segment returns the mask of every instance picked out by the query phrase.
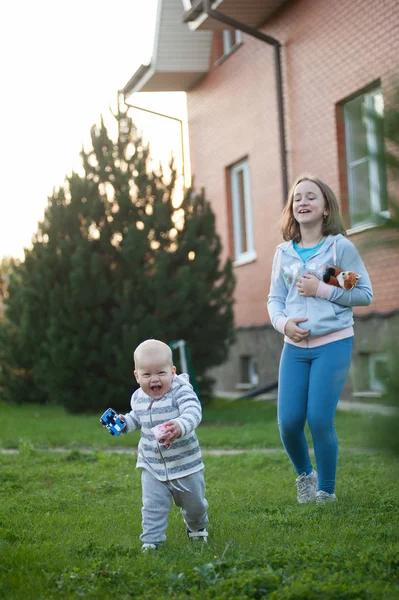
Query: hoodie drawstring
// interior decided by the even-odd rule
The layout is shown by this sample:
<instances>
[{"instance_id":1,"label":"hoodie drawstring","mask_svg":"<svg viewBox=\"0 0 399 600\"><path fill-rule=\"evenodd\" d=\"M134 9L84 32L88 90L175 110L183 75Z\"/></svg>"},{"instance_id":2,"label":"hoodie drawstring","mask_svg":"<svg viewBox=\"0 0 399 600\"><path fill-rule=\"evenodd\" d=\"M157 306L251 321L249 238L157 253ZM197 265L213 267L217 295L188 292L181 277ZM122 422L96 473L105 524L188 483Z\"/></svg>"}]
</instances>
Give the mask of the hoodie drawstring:
<instances>
[{"instance_id":1,"label":"hoodie drawstring","mask_svg":"<svg viewBox=\"0 0 399 600\"><path fill-rule=\"evenodd\" d=\"M176 490L179 492L185 492L192 493L189 489L184 486L179 480L180 479L175 479L176 483L178 483L180 487L175 486L173 482L169 480L170 485Z\"/></svg>"},{"instance_id":2,"label":"hoodie drawstring","mask_svg":"<svg viewBox=\"0 0 399 600\"><path fill-rule=\"evenodd\" d=\"M336 244L336 240L335 238L333 245L333 265L336 266L337 257Z\"/></svg>"},{"instance_id":3,"label":"hoodie drawstring","mask_svg":"<svg viewBox=\"0 0 399 600\"><path fill-rule=\"evenodd\" d=\"M282 260L283 252L282 248L278 248L277 251L276 263L275 266L273 275L275 281L278 281L280 273L281 266Z\"/></svg>"}]
</instances>

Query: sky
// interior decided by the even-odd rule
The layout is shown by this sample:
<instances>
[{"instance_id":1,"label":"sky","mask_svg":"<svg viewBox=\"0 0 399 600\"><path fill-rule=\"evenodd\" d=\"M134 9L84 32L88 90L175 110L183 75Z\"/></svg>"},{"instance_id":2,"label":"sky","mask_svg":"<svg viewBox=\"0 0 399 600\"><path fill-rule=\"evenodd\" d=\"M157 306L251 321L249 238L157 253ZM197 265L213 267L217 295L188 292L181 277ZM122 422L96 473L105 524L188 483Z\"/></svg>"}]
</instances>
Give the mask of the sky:
<instances>
[{"instance_id":1,"label":"sky","mask_svg":"<svg viewBox=\"0 0 399 600\"><path fill-rule=\"evenodd\" d=\"M89 143L91 127L103 114L107 124L112 119L109 107L116 108L117 91L123 87L141 64L148 64L151 58L154 36L157 0L34 0L15 0L2 3L0 46L1 55L0 136L0 259L5 256L24 257L23 249L29 246L53 189L62 185L66 175L79 168L81 146ZM179 123L132 109L133 119L149 144L154 161L166 161L172 151L177 159L181 147ZM185 93L138 93L128 100L133 104L186 120Z\"/></svg>"}]
</instances>

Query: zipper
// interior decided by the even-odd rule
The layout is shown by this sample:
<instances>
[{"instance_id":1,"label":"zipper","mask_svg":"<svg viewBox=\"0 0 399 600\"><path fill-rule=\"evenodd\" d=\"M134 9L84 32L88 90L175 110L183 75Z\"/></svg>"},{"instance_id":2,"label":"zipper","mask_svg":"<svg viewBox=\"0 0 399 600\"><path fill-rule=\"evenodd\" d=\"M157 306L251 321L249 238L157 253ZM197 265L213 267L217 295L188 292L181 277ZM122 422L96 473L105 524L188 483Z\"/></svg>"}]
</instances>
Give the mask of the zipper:
<instances>
[{"instance_id":1,"label":"zipper","mask_svg":"<svg viewBox=\"0 0 399 600\"><path fill-rule=\"evenodd\" d=\"M321 247L315 254L308 258L308 259L304 264L304 265L307 269L307 263L316 256L323 251ZM305 301L306 313L308 316L308 307L307 305L308 303L306 295L304 298ZM306 347L309 348L309 335L306 339ZM326 239L325 242L327 239L326 237Z\"/></svg>"},{"instance_id":2,"label":"zipper","mask_svg":"<svg viewBox=\"0 0 399 600\"><path fill-rule=\"evenodd\" d=\"M308 314L308 303L306 295L304 298L305 302L305 312L307 316ZM309 335L306 339L306 344L307 350L309 347ZM308 261L312 259L315 255L314 255L308 259L304 264L304 265L307 269L307 265Z\"/></svg>"},{"instance_id":3,"label":"zipper","mask_svg":"<svg viewBox=\"0 0 399 600\"><path fill-rule=\"evenodd\" d=\"M307 264L309 260L313 259L316 256L320 254L325 251L325 247L324 245L327 240L330 236L328 235L324 241L323 245L317 252L307 259L308 260L304 263L304 267L307 268ZM335 239L333 243L333 258L334 266L336 263L336 246L337 240ZM308 314L307 297L304 297L306 310L306 314ZM309 348L309 335L306 339L306 347ZM298 253L294 250L292 245L292 249L294 253L299 258L301 258Z\"/></svg>"},{"instance_id":4,"label":"zipper","mask_svg":"<svg viewBox=\"0 0 399 600\"><path fill-rule=\"evenodd\" d=\"M157 439L157 443L158 449L164 465L166 477L166 480L169 484L169 480L167 466L163 455L161 450L161 446ZM152 414L151 412L152 406L155 400L153 399L152 399L148 407L150 419L151 427L153 427Z\"/></svg>"}]
</instances>

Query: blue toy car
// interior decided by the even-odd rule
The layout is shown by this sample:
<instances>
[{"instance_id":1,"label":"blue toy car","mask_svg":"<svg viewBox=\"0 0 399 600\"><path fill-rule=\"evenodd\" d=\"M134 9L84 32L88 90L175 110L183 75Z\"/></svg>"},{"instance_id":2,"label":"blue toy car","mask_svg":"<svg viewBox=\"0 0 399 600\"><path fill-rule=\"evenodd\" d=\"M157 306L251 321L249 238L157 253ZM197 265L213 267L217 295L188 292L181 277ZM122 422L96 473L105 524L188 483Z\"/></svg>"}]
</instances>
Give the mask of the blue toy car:
<instances>
[{"instance_id":1,"label":"blue toy car","mask_svg":"<svg viewBox=\"0 0 399 600\"><path fill-rule=\"evenodd\" d=\"M116 436L120 434L126 428L126 423L122 421L119 417L117 412L113 408L108 408L103 414L100 419L101 424L105 426L109 431L112 435Z\"/></svg>"}]
</instances>

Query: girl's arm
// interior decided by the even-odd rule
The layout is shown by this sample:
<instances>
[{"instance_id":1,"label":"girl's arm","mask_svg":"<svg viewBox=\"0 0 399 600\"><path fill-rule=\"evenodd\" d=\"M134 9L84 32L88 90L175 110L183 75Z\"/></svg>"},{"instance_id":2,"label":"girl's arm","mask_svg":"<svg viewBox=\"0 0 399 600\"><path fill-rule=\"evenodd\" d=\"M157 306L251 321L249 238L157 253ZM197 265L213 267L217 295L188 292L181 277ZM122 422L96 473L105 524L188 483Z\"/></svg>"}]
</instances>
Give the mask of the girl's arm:
<instances>
[{"instance_id":1,"label":"girl's arm","mask_svg":"<svg viewBox=\"0 0 399 600\"><path fill-rule=\"evenodd\" d=\"M271 281L270 289L268 297L267 307L272 325L276 330L283 334L288 319L285 313L285 304L288 291L281 273L282 251L279 247L275 254L273 262Z\"/></svg>"},{"instance_id":2,"label":"girl's arm","mask_svg":"<svg viewBox=\"0 0 399 600\"><path fill-rule=\"evenodd\" d=\"M334 286L331 286L321 281L317 290L316 297L321 297L340 305L349 307L362 306L367 306L371 303L373 296L373 291L368 273L355 245L346 239L337 244L338 257L337 262L339 267L346 271L352 271L362 276L357 280L357 284L352 290L348 290Z\"/></svg>"}]
</instances>

